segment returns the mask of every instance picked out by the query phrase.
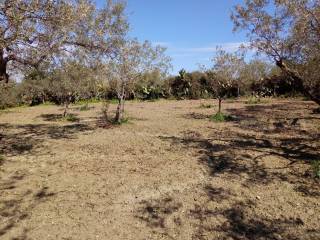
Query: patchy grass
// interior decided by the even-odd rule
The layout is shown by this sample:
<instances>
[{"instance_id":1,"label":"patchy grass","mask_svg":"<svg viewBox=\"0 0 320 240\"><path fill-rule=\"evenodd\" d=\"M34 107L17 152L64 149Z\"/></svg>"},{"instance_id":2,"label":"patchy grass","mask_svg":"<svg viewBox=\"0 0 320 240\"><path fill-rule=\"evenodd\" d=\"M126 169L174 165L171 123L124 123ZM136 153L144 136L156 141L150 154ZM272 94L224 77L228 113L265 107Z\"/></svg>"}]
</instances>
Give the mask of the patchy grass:
<instances>
[{"instance_id":1,"label":"patchy grass","mask_svg":"<svg viewBox=\"0 0 320 240\"><path fill-rule=\"evenodd\" d=\"M76 105L82 105L91 104L100 103L103 101L100 99L93 98L91 99L83 100L79 100L74 103Z\"/></svg>"},{"instance_id":2,"label":"patchy grass","mask_svg":"<svg viewBox=\"0 0 320 240\"><path fill-rule=\"evenodd\" d=\"M200 104L200 108L204 109L208 109L213 108L213 105L212 104L202 103Z\"/></svg>"},{"instance_id":3,"label":"patchy grass","mask_svg":"<svg viewBox=\"0 0 320 240\"><path fill-rule=\"evenodd\" d=\"M244 103L251 105L259 104L263 104L268 102L265 98L255 97L251 97Z\"/></svg>"},{"instance_id":4,"label":"patchy grass","mask_svg":"<svg viewBox=\"0 0 320 240\"><path fill-rule=\"evenodd\" d=\"M122 118L120 123L115 123L117 124L121 124L119 125L126 124L130 123L130 118L128 117L124 117Z\"/></svg>"},{"instance_id":5,"label":"patchy grass","mask_svg":"<svg viewBox=\"0 0 320 240\"><path fill-rule=\"evenodd\" d=\"M41 115L37 117L40 118L45 121L52 122L75 122L80 121L80 118L75 114L69 113L65 116L62 115L64 114L59 113L57 114L41 114Z\"/></svg>"},{"instance_id":6,"label":"patchy grass","mask_svg":"<svg viewBox=\"0 0 320 240\"><path fill-rule=\"evenodd\" d=\"M55 103L48 101L43 102L45 103L40 104L40 106L51 106L55 105Z\"/></svg>"},{"instance_id":7,"label":"patchy grass","mask_svg":"<svg viewBox=\"0 0 320 240\"><path fill-rule=\"evenodd\" d=\"M18 112L16 113L20 112L25 109L31 107L25 104L20 104L22 105L11 107L5 108L1 108L0 110L0 114L13 113Z\"/></svg>"},{"instance_id":8,"label":"patchy grass","mask_svg":"<svg viewBox=\"0 0 320 240\"><path fill-rule=\"evenodd\" d=\"M64 117L61 118L62 121L74 122L78 122L80 119L74 114L70 114L70 113L68 114Z\"/></svg>"},{"instance_id":9,"label":"patchy grass","mask_svg":"<svg viewBox=\"0 0 320 240\"><path fill-rule=\"evenodd\" d=\"M3 165L5 159L4 156L0 155L0 166Z\"/></svg>"},{"instance_id":10,"label":"patchy grass","mask_svg":"<svg viewBox=\"0 0 320 240\"><path fill-rule=\"evenodd\" d=\"M109 120L108 121L109 124L114 125L120 125L132 123L131 120L131 118L127 117L123 117L120 122L120 123L114 120L114 118L113 118Z\"/></svg>"},{"instance_id":11,"label":"patchy grass","mask_svg":"<svg viewBox=\"0 0 320 240\"><path fill-rule=\"evenodd\" d=\"M199 109L200 100L180 101L162 100L156 103L142 102L126 104L125 124L120 126L101 126L100 121L102 103L93 104L94 108L84 111L71 110L81 122L61 121L62 106L38 106L0 115L0 154L6 158L0 170L0 239L69 239L76 235L78 239L148 239L161 240L174 239L178 240L193 239L319 239L320 225L319 217L320 181L310 175L311 160L319 159L320 151L319 129L320 117L310 110L317 107L314 103L295 100L271 100L267 104L247 105L242 101L226 102L222 106L226 113L235 117L237 121L215 123L207 120L213 109ZM117 105L109 105L110 116L114 116ZM298 117L301 125L290 125Z\"/></svg>"},{"instance_id":12,"label":"patchy grass","mask_svg":"<svg viewBox=\"0 0 320 240\"><path fill-rule=\"evenodd\" d=\"M316 178L320 178L320 160L314 160L312 163L312 169L314 174Z\"/></svg>"},{"instance_id":13,"label":"patchy grass","mask_svg":"<svg viewBox=\"0 0 320 240\"><path fill-rule=\"evenodd\" d=\"M79 107L79 111L89 111L90 109L89 105L90 104L86 103L85 104Z\"/></svg>"},{"instance_id":14,"label":"patchy grass","mask_svg":"<svg viewBox=\"0 0 320 240\"><path fill-rule=\"evenodd\" d=\"M221 122L232 121L234 118L232 116L224 114L225 113L220 112L219 114L219 112L217 113L216 114L211 116L210 119L210 121L217 122Z\"/></svg>"}]
</instances>

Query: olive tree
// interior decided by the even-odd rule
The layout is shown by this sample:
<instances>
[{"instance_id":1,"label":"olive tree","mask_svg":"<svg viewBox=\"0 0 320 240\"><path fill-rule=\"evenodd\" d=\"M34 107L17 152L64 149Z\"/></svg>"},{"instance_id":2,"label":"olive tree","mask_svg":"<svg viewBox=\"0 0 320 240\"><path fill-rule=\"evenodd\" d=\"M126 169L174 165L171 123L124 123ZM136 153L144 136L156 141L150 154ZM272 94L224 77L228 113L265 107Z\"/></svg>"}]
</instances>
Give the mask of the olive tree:
<instances>
[{"instance_id":1,"label":"olive tree","mask_svg":"<svg viewBox=\"0 0 320 240\"><path fill-rule=\"evenodd\" d=\"M271 64L265 61L258 59L252 59L251 61L245 64L240 73L241 82L243 86L242 87L246 95L247 94L254 94L252 87L270 76L271 76L272 66Z\"/></svg>"},{"instance_id":2,"label":"olive tree","mask_svg":"<svg viewBox=\"0 0 320 240\"><path fill-rule=\"evenodd\" d=\"M213 64L214 62L213 68L207 71L208 77L210 81L210 89L218 99L219 103L218 113L221 113L221 105L223 98L231 94L233 89L237 89L237 93L239 96L241 81L240 75L244 65L244 61L242 56L237 53L229 53L222 49L223 48L218 47L216 51L216 55L213 59Z\"/></svg>"},{"instance_id":3,"label":"olive tree","mask_svg":"<svg viewBox=\"0 0 320 240\"><path fill-rule=\"evenodd\" d=\"M127 32L128 26L124 11L125 4L108 0L103 8L97 8L94 2L87 0L54 0L50 1L44 0L2 0L0 3L0 81L8 82L10 70L19 68L32 67L38 69L44 61L54 62L59 63L59 58L77 52L80 48L88 53L106 57L114 56L117 51L117 47Z\"/></svg>"},{"instance_id":4,"label":"olive tree","mask_svg":"<svg viewBox=\"0 0 320 240\"><path fill-rule=\"evenodd\" d=\"M270 57L282 71L286 73L289 77L291 84L298 88L306 96L320 105L320 76L319 72L320 56L320 1L316 0L246 0L244 5L238 5L235 7L231 17L234 23L234 30L245 30L250 41L252 48L256 49L259 53L263 53Z\"/></svg>"},{"instance_id":5,"label":"olive tree","mask_svg":"<svg viewBox=\"0 0 320 240\"><path fill-rule=\"evenodd\" d=\"M68 113L69 109L69 105L74 101L79 100L87 100L91 98L96 96L98 91L97 89L100 81L99 77L99 73L97 69L92 67L86 66L81 63L74 61L68 61L60 67L55 69L51 72L47 74L46 79L42 79L45 86L46 92L50 95L51 99L55 99L55 102L64 105L64 109L63 116L66 117Z\"/></svg>"},{"instance_id":6,"label":"olive tree","mask_svg":"<svg viewBox=\"0 0 320 240\"><path fill-rule=\"evenodd\" d=\"M169 57L165 55L166 48L159 46L153 46L150 42L146 41L144 43L140 43L136 40L126 40L119 49L119 53L109 64L110 75L113 80L115 80L116 86L116 90L118 102L115 119L115 122L119 123L123 120L124 106L126 97L129 93L130 89L133 89L133 85L138 78L146 72L159 71L163 75L167 74L168 70L171 66Z\"/></svg>"}]
</instances>

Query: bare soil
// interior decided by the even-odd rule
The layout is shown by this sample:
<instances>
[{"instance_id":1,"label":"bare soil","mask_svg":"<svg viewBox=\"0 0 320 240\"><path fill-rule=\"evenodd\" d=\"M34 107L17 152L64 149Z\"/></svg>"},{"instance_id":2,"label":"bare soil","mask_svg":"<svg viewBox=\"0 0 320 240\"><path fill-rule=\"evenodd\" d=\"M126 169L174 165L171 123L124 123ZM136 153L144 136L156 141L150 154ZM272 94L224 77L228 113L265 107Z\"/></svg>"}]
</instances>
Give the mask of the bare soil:
<instances>
[{"instance_id":1,"label":"bare soil","mask_svg":"<svg viewBox=\"0 0 320 240\"><path fill-rule=\"evenodd\" d=\"M320 158L320 115L312 113L317 106L311 102L295 100L278 100L249 106L242 100L223 102L224 112L233 116L233 121L221 123L212 122L208 119L218 108L200 108L201 102L214 104L213 100L189 101L167 101L132 103L126 105L130 123L109 128L100 128L101 104L94 104L89 111L79 111L79 106L73 106L72 111L78 118L76 122L60 121L61 108L54 106L43 106L15 109L0 113L0 153L3 157L0 161L0 239L142 239L223 239L228 240L297 239L320 240L320 182L313 176L309 162Z\"/></svg>"}]
</instances>

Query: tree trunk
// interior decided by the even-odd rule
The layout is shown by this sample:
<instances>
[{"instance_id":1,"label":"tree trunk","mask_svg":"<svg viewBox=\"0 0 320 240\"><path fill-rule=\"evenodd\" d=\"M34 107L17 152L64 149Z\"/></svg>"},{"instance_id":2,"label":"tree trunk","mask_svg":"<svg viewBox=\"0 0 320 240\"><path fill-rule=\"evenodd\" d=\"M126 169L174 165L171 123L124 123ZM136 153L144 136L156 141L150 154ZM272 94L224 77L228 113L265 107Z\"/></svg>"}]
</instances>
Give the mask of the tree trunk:
<instances>
[{"instance_id":1,"label":"tree trunk","mask_svg":"<svg viewBox=\"0 0 320 240\"><path fill-rule=\"evenodd\" d=\"M219 101L218 106L218 112L220 115L221 111L221 107L222 99L220 98L217 100Z\"/></svg>"},{"instance_id":2,"label":"tree trunk","mask_svg":"<svg viewBox=\"0 0 320 240\"><path fill-rule=\"evenodd\" d=\"M68 99L65 103L65 109L64 107L63 117L66 117L68 113L68 110L69 106Z\"/></svg>"},{"instance_id":3,"label":"tree trunk","mask_svg":"<svg viewBox=\"0 0 320 240\"><path fill-rule=\"evenodd\" d=\"M303 80L301 76L299 76L299 73L291 69L281 60L278 61L276 61L276 65L292 79L294 85L295 87L296 85L303 95L309 98L313 101L319 105L320 105L320 99L312 95L305 86L303 82Z\"/></svg>"},{"instance_id":4,"label":"tree trunk","mask_svg":"<svg viewBox=\"0 0 320 240\"><path fill-rule=\"evenodd\" d=\"M3 55L3 51L1 48L0 53L0 82L5 81L3 82L8 83L9 79L9 77L7 73L7 61L8 63L7 59L5 59Z\"/></svg>"},{"instance_id":5,"label":"tree trunk","mask_svg":"<svg viewBox=\"0 0 320 240\"><path fill-rule=\"evenodd\" d=\"M124 109L125 101L125 97L123 97L121 109L122 115L124 115Z\"/></svg>"},{"instance_id":6,"label":"tree trunk","mask_svg":"<svg viewBox=\"0 0 320 240\"><path fill-rule=\"evenodd\" d=\"M118 100L117 110L116 111L115 122L120 124L122 119L123 112L122 111L123 99L121 96Z\"/></svg>"},{"instance_id":7,"label":"tree trunk","mask_svg":"<svg viewBox=\"0 0 320 240\"><path fill-rule=\"evenodd\" d=\"M120 124L122 120L124 112L125 95L125 88L124 83L121 88L121 92L122 93L118 94L118 104L116 112L115 121L116 122Z\"/></svg>"},{"instance_id":8,"label":"tree trunk","mask_svg":"<svg viewBox=\"0 0 320 240\"><path fill-rule=\"evenodd\" d=\"M63 117L66 117L68 113L69 105L71 101L71 95L69 92L65 102L65 106L64 110Z\"/></svg>"}]
</instances>

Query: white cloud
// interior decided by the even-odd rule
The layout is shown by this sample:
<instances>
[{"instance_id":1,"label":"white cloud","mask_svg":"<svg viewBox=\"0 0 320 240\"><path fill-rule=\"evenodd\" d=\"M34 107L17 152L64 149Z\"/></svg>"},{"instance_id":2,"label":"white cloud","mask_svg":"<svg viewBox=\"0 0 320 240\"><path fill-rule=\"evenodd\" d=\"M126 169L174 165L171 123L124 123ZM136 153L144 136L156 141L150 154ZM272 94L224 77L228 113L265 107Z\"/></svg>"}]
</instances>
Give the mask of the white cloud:
<instances>
[{"instance_id":1,"label":"white cloud","mask_svg":"<svg viewBox=\"0 0 320 240\"><path fill-rule=\"evenodd\" d=\"M200 47L188 48L180 48L170 49L177 52L192 53L211 53L216 52L217 47L220 47L226 51L230 51L230 52L238 50L240 46L247 46L250 44L246 42L231 42L227 43L218 43L212 44L209 46Z\"/></svg>"},{"instance_id":2,"label":"white cloud","mask_svg":"<svg viewBox=\"0 0 320 240\"><path fill-rule=\"evenodd\" d=\"M195 54L199 54L212 53L216 52L217 47L221 47L226 51L231 52L236 51L238 50L240 46L244 45L245 46L249 46L249 42L235 42L215 43L206 46L192 47L188 47L184 48L175 46L174 44L170 42L161 41L157 41L152 43L154 46L159 45L168 48L168 52L173 53L171 54L174 58L174 56L180 57L185 56L192 56Z\"/></svg>"}]
</instances>

